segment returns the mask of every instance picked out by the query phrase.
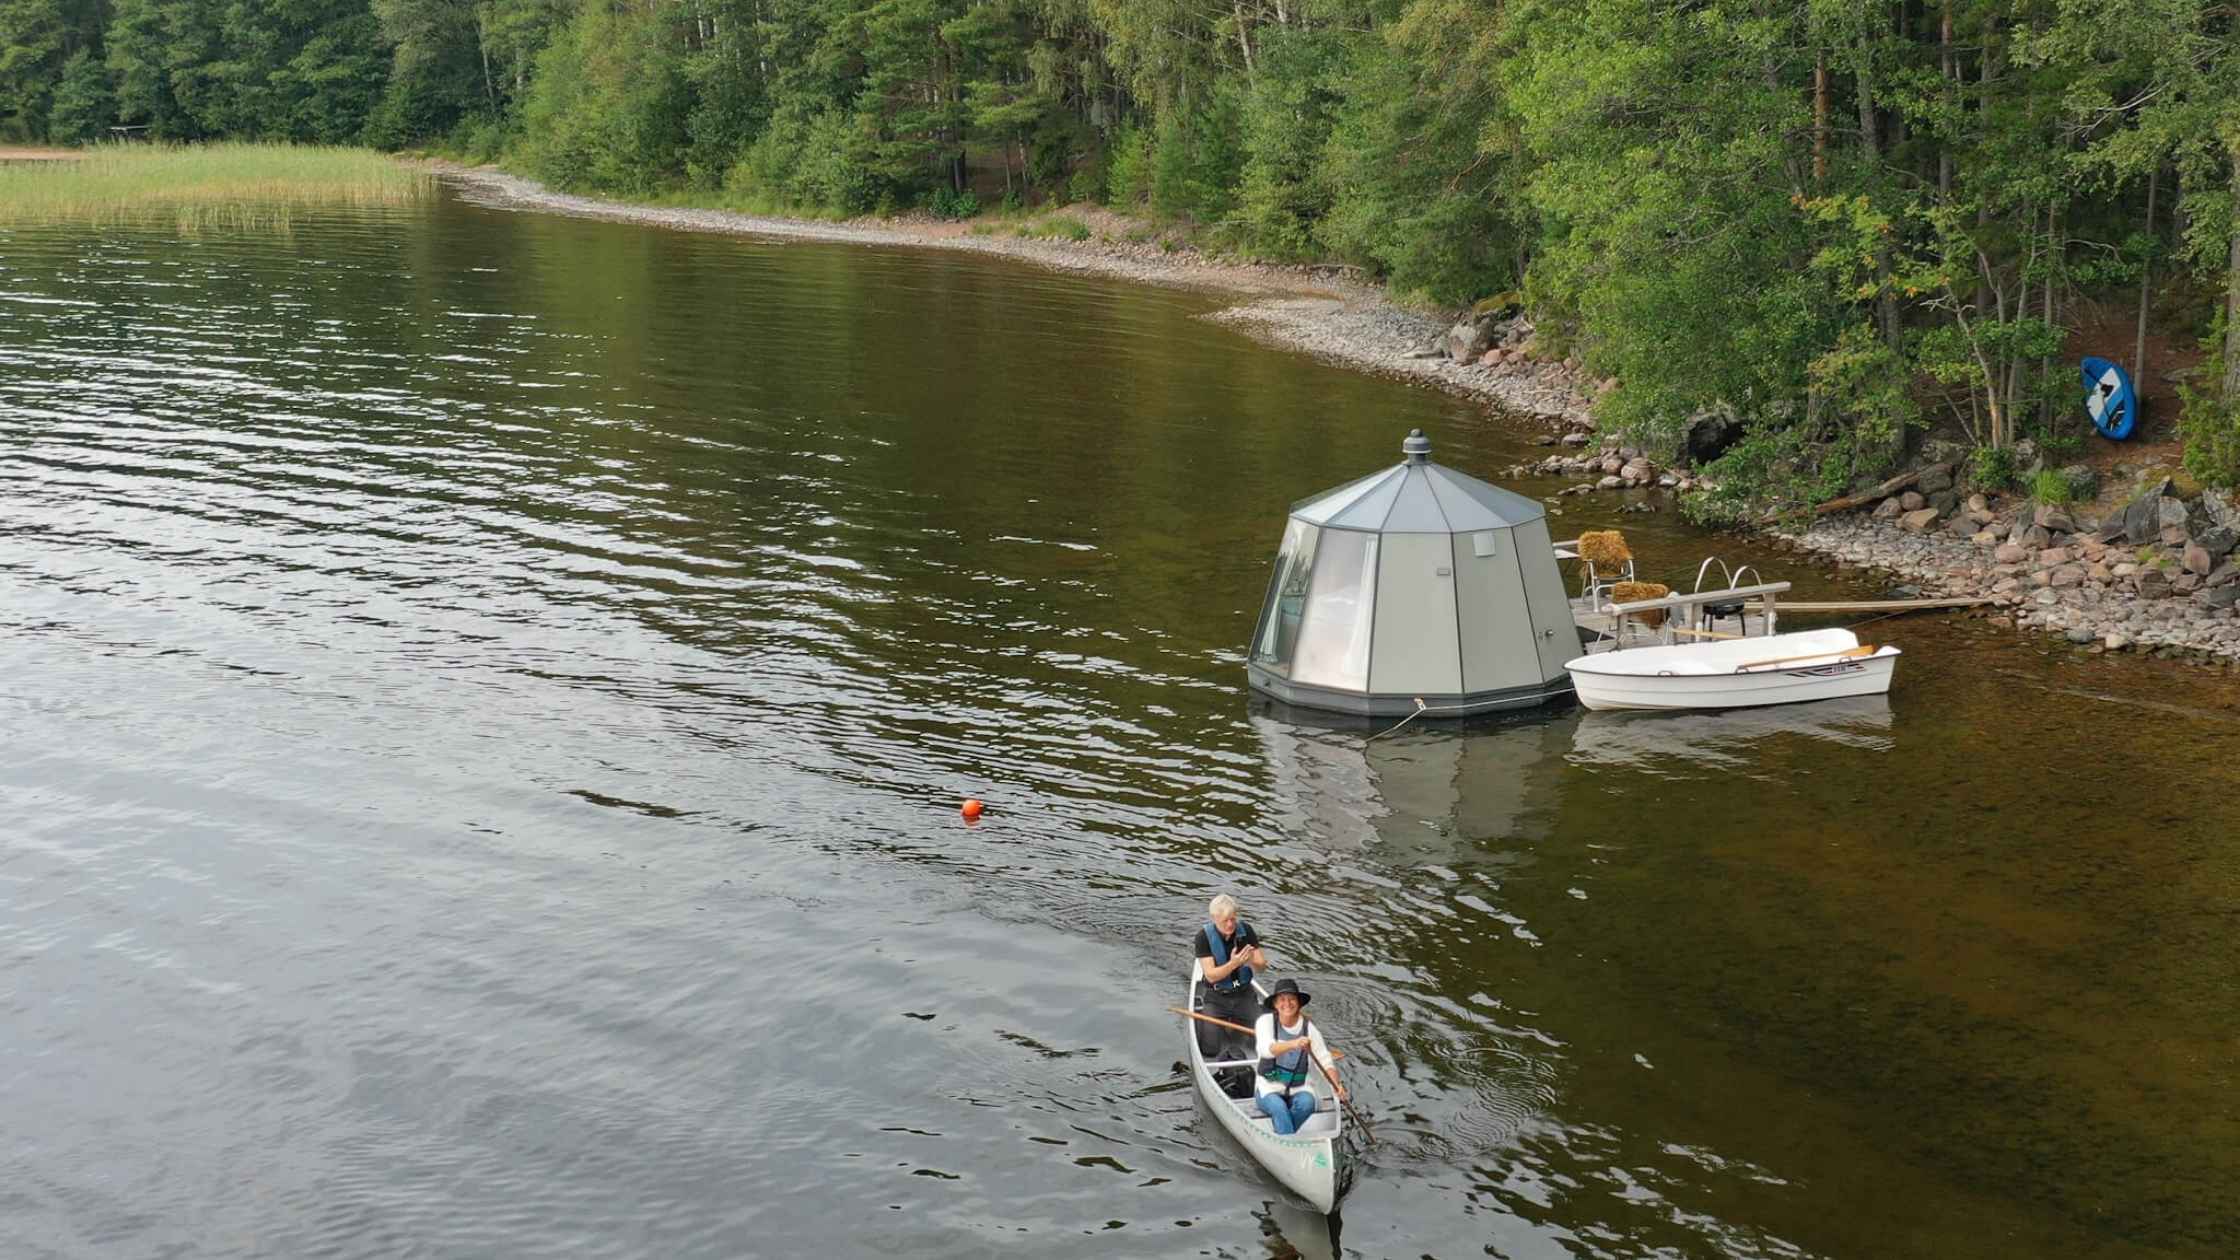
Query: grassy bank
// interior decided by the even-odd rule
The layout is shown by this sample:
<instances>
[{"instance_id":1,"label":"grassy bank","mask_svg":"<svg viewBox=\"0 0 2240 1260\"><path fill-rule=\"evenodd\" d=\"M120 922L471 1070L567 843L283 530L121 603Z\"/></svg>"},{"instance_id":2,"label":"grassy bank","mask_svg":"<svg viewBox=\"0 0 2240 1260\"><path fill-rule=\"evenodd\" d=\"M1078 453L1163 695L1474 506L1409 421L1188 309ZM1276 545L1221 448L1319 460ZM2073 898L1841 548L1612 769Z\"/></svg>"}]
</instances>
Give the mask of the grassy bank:
<instances>
[{"instance_id":1,"label":"grassy bank","mask_svg":"<svg viewBox=\"0 0 2240 1260\"><path fill-rule=\"evenodd\" d=\"M87 149L78 161L0 165L0 226L174 222L183 231L286 228L296 211L317 207L382 207L408 205L429 194L434 184L428 175L372 150L256 143L223 143L202 145L113 145Z\"/></svg>"}]
</instances>

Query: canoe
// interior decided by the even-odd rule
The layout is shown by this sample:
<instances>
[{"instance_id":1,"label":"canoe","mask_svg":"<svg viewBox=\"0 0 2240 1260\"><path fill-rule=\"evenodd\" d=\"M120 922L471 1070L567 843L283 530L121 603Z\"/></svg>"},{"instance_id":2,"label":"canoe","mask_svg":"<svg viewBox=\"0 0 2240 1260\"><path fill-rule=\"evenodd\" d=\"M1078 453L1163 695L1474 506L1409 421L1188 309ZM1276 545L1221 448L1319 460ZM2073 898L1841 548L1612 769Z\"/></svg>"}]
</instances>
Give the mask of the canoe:
<instances>
[{"instance_id":1,"label":"canoe","mask_svg":"<svg viewBox=\"0 0 2240 1260\"><path fill-rule=\"evenodd\" d=\"M2115 362L2094 356L2087 356L2080 362L2088 414L2095 427L2105 436L2113 440L2127 440L2135 430L2139 408L2139 401L2132 382L2124 368Z\"/></svg>"},{"instance_id":2,"label":"canoe","mask_svg":"<svg viewBox=\"0 0 2240 1260\"><path fill-rule=\"evenodd\" d=\"M1566 664L1579 699L1588 709L1645 709L1690 710L1742 708L1888 693L1899 648L1862 646L1852 631L1837 629L1622 650L1576 658Z\"/></svg>"},{"instance_id":3,"label":"canoe","mask_svg":"<svg viewBox=\"0 0 2240 1260\"><path fill-rule=\"evenodd\" d=\"M1209 1066L1200 1048L1196 1020L1183 1020L1190 1065L1200 1099L1222 1128L1281 1184L1320 1213L1329 1214L1350 1185L1353 1170L1342 1146L1343 1115L1325 1080L1317 1080L1318 1109L1297 1134L1279 1136L1252 1096L1240 1100L1228 1097L1215 1078L1213 1067L1251 1065L1250 1059ZM1186 990L1186 1009L1201 1011L1202 979L1193 961ZM1265 1000L1266 989L1256 980L1253 986Z\"/></svg>"}]
</instances>

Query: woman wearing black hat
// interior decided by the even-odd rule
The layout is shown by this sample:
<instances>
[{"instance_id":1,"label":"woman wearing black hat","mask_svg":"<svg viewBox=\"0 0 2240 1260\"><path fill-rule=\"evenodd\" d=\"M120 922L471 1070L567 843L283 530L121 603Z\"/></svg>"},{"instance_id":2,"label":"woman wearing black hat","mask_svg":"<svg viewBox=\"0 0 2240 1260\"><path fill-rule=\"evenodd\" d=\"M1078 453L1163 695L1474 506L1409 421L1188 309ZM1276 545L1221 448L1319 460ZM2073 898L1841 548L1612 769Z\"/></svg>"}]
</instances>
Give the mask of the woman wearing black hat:
<instances>
[{"instance_id":1,"label":"woman wearing black hat","mask_svg":"<svg viewBox=\"0 0 2240 1260\"><path fill-rule=\"evenodd\" d=\"M1309 1082L1309 1053L1327 1075L1339 1101L1347 1096L1337 1079L1337 1070L1318 1029L1302 1013L1311 996L1289 978L1279 981L1263 1004L1269 1012L1258 1019L1255 1030L1256 1054L1258 1061L1257 1100L1278 1135L1294 1134L1314 1113L1318 1104L1314 1088Z\"/></svg>"}]
</instances>

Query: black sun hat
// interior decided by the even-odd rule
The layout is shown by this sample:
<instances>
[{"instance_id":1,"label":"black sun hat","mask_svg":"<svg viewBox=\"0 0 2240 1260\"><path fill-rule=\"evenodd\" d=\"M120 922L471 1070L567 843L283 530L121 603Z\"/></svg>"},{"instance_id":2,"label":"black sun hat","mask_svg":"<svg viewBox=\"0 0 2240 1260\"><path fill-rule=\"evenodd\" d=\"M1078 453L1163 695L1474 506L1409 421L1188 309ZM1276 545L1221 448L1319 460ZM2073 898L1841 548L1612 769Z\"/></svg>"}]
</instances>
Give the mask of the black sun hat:
<instances>
[{"instance_id":1,"label":"black sun hat","mask_svg":"<svg viewBox=\"0 0 2240 1260\"><path fill-rule=\"evenodd\" d=\"M1275 997L1285 994L1293 995L1298 999L1300 1007L1304 1008L1311 1000L1311 994L1300 989L1295 980L1285 978L1277 982L1263 1003L1264 1010L1273 1011Z\"/></svg>"}]
</instances>

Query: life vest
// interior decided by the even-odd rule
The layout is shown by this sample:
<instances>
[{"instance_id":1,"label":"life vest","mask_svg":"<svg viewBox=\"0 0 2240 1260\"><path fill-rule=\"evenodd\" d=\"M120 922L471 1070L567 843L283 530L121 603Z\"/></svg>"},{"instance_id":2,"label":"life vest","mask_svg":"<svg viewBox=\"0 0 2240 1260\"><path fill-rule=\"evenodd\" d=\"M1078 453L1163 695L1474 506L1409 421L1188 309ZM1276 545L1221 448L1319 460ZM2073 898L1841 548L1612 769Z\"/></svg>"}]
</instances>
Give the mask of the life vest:
<instances>
[{"instance_id":1,"label":"life vest","mask_svg":"<svg viewBox=\"0 0 2240 1260\"><path fill-rule=\"evenodd\" d=\"M1261 1059L1258 1066L1259 1077L1282 1087L1287 1098L1294 1089L1306 1084L1308 1072L1308 1057L1311 1053L1311 1045L1285 1054ZM1282 1040L1284 1031L1278 1017L1271 1013L1271 1040ZM1303 1017L1300 1036L1311 1036L1311 1022Z\"/></svg>"},{"instance_id":2,"label":"life vest","mask_svg":"<svg viewBox=\"0 0 2240 1260\"><path fill-rule=\"evenodd\" d=\"M1229 960L1229 951L1221 935L1210 920L1203 926L1203 932L1210 945L1216 967L1226 965ZM1254 969L1247 965L1239 968L1223 981L1209 983L1211 988L1224 992L1233 991L1250 985ZM1239 922L1238 933L1242 933L1247 925Z\"/></svg>"}]
</instances>

